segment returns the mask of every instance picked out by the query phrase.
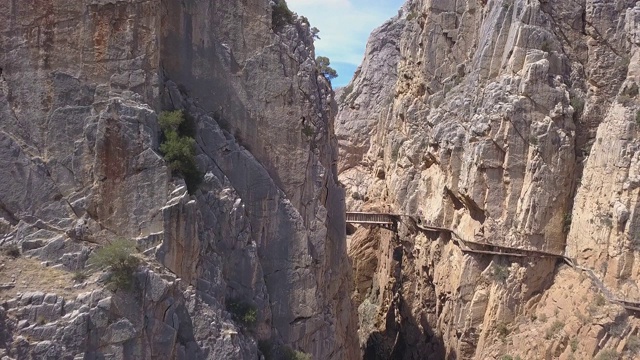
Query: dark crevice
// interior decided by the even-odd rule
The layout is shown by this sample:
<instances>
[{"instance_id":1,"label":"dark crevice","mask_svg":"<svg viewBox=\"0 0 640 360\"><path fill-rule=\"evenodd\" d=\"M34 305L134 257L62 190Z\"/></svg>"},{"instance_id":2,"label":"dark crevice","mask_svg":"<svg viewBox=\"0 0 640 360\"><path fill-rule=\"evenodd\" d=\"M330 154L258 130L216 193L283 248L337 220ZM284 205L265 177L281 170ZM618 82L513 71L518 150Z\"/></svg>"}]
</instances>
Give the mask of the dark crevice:
<instances>
[{"instance_id":1,"label":"dark crevice","mask_svg":"<svg viewBox=\"0 0 640 360\"><path fill-rule=\"evenodd\" d=\"M349 235L353 235L357 229L356 228L353 224L347 223L346 226L346 234Z\"/></svg>"},{"instance_id":2,"label":"dark crevice","mask_svg":"<svg viewBox=\"0 0 640 360\"><path fill-rule=\"evenodd\" d=\"M363 349L363 360L389 360L422 359L433 360L445 358L444 344L442 338L437 335L429 323L425 314L414 314L410 305L405 301L404 286L404 272L412 272L411 268L404 268L403 258L411 255L410 249L401 244L411 244L411 242L405 242L396 234L393 241L396 245L392 249L392 265L391 274L393 278L393 285L391 291L392 298L384 316L384 325L382 329L370 333ZM433 287L433 280L426 274L428 283ZM409 261L405 266L411 266L413 262ZM435 308L435 303L430 305L429 308Z\"/></svg>"},{"instance_id":3,"label":"dark crevice","mask_svg":"<svg viewBox=\"0 0 640 360\"><path fill-rule=\"evenodd\" d=\"M472 199L468 195L460 194L462 202L465 204L465 208L469 209L470 216L475 220L483 224L486 218L486 214L484 210Z\"/></svg>"},{"instance_id":4,"label":"dark crevice","mask_svg":"<svg viewBox=\"0 0 640 360\"><path fill-rule=\"evenodd\" d=\"M305 321L311 319L311 317L296 317L294 320L289 323L292 326Z\"/></svg>"},{"instance_id":5,"label":"dark crevice","mask_svg":"<svg viewBox=\"0 0 640 360\"><path fill-rule=\"evenodd\" d=\"M3 217L13 226L17 224L20 220L20 219L15 216L9 209L8 210L6 206L0 199L0 215L4 215Z\"/></svg>"},{"instance_id":6,"label":"dark crevice","mask_svg":"<svg viewBox=\"0 0 640 360\"><path fill-rule=\"evenodd\" d=\"M470 216L475 220L483 224L486 218L486 214L484 210L472 199L468 195L462 194L457 195L450 189L446 188L446 192L451 200L455 210L459 210L465 207L469 212Z\"/></svg>"},{"instance_id":7,"label":"dark crevice","mask_svg":"<svg viewBox=\"0 0 640 360\"><path fill-rule=\"evenodd\" d=\"M454 193L453 191L448 188L445 188L447 194L451 200L453 204L454 209L457 210L464 208L464 205L460 200Z\"/></svg>"}]
</instances>

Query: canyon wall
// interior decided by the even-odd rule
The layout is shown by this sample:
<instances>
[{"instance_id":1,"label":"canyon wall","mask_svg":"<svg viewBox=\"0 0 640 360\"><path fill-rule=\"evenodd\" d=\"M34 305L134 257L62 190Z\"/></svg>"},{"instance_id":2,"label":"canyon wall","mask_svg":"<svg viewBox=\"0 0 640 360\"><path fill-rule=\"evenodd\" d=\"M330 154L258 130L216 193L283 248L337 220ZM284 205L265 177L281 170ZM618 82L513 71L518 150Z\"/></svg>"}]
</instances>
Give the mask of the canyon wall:
<instances>
[{"instance_id":1,"label":"canyon wall","mask_svg":"<svg viewBox=\"0 0 640 360\"><path fill-rule=\"evenodd\" d=\"M638 133L640 126L638 21L640 4L635 1L587 1L489 0L445 1L409 0L396 16L371 34L363 63L348 86L340 90L336 130L340 147L340 178L347 188L347 209L408 214L422 223L450 229L454 232L423 232L408 220L402 221L398 236L384 230L358 229L349 242L354 269L355 301L359 306L361 351L369 359L393 356L404 359L441 358L483 359L516 356L523 358L590 358L615 353L628 359L637 356L638 320L615 299L638 303L638 250ZM506 256L466 251L465 246L474 242L550 254L546 256Z\"/></svg>"},{"instance_id":2,"label":"canyon wall","mask_svg":"<svg viewBox=\"0 0 640 360\"><path fill-rule=\"evenodd\" d=\"M251 359L289 347L323 359L357 358L356 320L348 294L352 286L345 245L344 192L337 183L337 142L333 134L335 103L329 82L317 71L310 25L294 16L283 27L272 26L273 4L268 1L160 0L10 1L0 3L0 179L0 246L18 245L22 259L5 258L2 269L13 281L2 285L2 356L62 358ZM83 270L91 248L118 238L135 239L145 264L136 274L137 290L110 292L102 289L100 273L74 286L71 271ZM203 174L200 186L189 193L182 178L174 175L158 150L163 138L157 121L161 110L181 109L192 127L196 145L196 161ZM39 259L28 267L39 277L58 275L69 282L61 289L32 287L13 266L30 259ZM228 308L240 302L256 309L256 323L245 327Z\"/></svg>"}]
</instances>

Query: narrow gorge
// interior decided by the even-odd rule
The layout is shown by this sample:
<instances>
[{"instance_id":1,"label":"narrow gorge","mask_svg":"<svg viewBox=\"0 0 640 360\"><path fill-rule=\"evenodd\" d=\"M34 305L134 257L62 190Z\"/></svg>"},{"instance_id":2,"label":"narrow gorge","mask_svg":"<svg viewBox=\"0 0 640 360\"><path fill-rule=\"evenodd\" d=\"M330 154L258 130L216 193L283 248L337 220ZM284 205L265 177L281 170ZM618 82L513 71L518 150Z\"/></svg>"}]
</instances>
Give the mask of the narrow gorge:
<instances>
[{"instance_id":1,"label":"narrow gorge","mask_svg":"<svg viewBox=\"0 0 640 360\"><path fill-rule=\"evenodd\" d=\"M315 58L316 31L303 14L294 14L282 0L2 0L0 8L0 359L255 359L259 360L578 359L635 359L640 357L640 212L640 0L409 0L370 36L363 61L348 86L334 90Z\"/></svg>"}]
</instances>

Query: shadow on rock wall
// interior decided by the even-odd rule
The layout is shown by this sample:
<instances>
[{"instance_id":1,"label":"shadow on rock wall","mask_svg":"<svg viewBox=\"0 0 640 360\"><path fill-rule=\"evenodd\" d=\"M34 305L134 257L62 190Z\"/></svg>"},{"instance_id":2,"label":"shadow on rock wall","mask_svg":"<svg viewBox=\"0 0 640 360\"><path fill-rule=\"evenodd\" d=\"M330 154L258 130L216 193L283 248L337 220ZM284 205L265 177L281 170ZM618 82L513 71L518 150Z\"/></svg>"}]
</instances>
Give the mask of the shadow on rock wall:
<instances>
[{"instance_id":1,"label":"shadow on rock wall","mask_svg":"<svg viewBox=\"0 0 640 360\"><path fill-rule=\"evenodd\" d=\"M397 296L386 315L385 320L385 330L372 332L367 339L363 354L363 360L415 360L419 359L436 360L445 358L445 348L442 338L436 335L425 319L416 319L401 296Z\"/></svg>"}]
</instances>

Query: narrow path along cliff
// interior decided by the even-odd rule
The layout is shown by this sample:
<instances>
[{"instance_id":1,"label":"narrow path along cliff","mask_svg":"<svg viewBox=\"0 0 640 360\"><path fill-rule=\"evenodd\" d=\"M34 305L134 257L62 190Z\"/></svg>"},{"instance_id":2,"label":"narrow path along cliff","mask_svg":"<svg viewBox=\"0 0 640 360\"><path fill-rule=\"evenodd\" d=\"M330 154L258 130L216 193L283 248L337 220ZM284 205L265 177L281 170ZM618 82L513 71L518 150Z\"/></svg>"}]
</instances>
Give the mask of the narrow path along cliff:
<instances>
[{"instance_id":1,"label":"narrow path along cliff","mask_svg":"<svg viewBox=\"0 0 640 360\"><path fill-rule=\"evenodd\" d=\"M394 17L372 32L361 64L348 85L333 92L330 60L315 53L318 31L304 15L292 12L285 0L218 1L214 0L3 0L0 9L0 359L302 360L535 359L639 359L640 351L640 3L636 0L407 0ZM346 1L330 2L350 7L359 2Z\"/></svg>"},{"instance_id":2,"label":"narrow path along cliff","mask_svg":"<svg viewBox=\"0 0 640 360\"><path fill-rule=\"evenodd\" d=\"M408 0L396 16L372 32L362 64L349 85L337 91L339 110L335 121L340 153L338 175L347 190L347 211L409 215L417 221L401 221L407 217L398 216L395 233L366 224L349 229L349 252L353 265L361 351L366 359L518 359L634 359L640 356L637 309L640 302L639 234L640 224L640 140L640 50L640 5L634 1L440 1Z\"/></svg>"}]
</instances>

